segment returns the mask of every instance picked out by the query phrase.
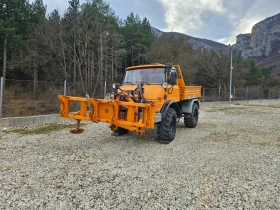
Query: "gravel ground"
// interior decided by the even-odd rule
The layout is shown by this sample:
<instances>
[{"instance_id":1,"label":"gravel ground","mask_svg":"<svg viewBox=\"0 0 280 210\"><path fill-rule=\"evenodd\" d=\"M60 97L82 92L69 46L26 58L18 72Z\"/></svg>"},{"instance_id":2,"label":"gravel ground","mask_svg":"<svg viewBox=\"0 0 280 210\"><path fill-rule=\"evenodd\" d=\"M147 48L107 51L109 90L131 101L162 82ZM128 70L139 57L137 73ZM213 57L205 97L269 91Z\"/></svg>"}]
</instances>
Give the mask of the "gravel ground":
<instances>
[{"instance_id":1,"label":"gravel ground","mask_svg":"<svg viewBox=\"0 0 280 210\"><path fill-rule=\"evenodd\" d=\"M0 132L0 209L208 209L280 209L280 107L279 100L276 105L255 104L235 105L205 103L201 104L199 124L195 129L185 128L182 121L178 124L176 138L170 145L159 144L155 139L155 130L150 130L148 136L144 137L136 136L130 133L124 136L118 137L112 136L106 124L86 123L84 134L76 135L70 134L67 129L56 131L43 135L24 135L7 132Z\"/></svg>"}]
</instances>

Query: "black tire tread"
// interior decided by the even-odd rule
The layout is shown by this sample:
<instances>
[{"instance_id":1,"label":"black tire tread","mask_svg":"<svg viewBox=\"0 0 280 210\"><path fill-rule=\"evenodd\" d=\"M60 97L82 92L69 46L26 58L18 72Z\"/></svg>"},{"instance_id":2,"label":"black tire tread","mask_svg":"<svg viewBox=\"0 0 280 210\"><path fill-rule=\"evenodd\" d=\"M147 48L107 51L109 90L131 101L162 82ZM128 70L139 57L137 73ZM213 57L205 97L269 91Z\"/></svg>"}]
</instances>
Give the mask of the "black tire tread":
<instances>
[{"instance_id":1,"label":"black tire tread","mask_svg":"<svg viewBox=\"0 0 280 210\"><path fill-rule=\"evenodd\" d=\"M192 108L192 112L190 116L184 117L184 123L185 127L191 128L195 128L197 126L198 120L198 105L195 103L194 103ZM196 120L194 114L196 110L197 112L197 118Z\"/></svg>"},{"instance_id":2,"label":"black tire tread","mask_svg":"<svg viewBox=\"0 0 280 210\"><path fill-rule=\"evenodd\" d=\"M175 138L176 130L176 126L174 126L174 135L170 135L170 127L171 119L172 121L174 117L175 119L175 123L177 123L177 115L175 109L171 108L169 108L164 119L157 125L157 137L160 142L161 143L165 143L165 144L170 142Z\"/></svg>"}]
</instances>

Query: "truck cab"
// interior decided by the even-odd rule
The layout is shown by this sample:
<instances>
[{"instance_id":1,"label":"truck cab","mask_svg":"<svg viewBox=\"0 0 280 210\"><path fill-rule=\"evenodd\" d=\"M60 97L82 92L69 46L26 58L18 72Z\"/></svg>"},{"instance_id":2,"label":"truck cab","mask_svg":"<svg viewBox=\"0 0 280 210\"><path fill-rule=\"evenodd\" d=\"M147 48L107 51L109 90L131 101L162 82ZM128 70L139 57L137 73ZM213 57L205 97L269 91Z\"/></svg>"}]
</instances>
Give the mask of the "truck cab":
<instances>
[{"instance_id":1,"label":"truck cab","mask_svg":"<svg viewBox=\"0 0 280 210\"><path fill-rule=\"evenodd\" d=\"M177 82L177 72L174 66L168 70L165 65L159 64L152 65L147 65L135 66L126 68L126 72L124 80L120 87L123 90L130 94L133 99L135 90L141 86L141 90L143 91L143 96L146 101L152 103L156 105L156 111L159 111L161 107L163 102L167 100L172 100L177 102L180 101L180 88Z\"/></svg>"}]
</instances>

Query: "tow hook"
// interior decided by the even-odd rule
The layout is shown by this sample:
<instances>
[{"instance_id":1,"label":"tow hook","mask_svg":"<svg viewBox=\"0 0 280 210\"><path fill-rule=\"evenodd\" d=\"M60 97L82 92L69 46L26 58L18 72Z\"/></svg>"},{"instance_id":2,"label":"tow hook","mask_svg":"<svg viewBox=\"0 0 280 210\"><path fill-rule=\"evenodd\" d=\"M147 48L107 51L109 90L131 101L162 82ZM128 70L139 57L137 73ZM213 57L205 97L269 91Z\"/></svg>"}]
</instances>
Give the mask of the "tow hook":
<instances>
[{"instance_id":1,"label":"tow hook","mask_svg":"<svg viewBox=\"0 0 280 210\"><path fill-rule=\"evenodd\" d=\"M139 129L132 132L134 133L134 134L142 136L146 136L147 134L147 132L142 128Z\"/></svg>"}]
</instances>

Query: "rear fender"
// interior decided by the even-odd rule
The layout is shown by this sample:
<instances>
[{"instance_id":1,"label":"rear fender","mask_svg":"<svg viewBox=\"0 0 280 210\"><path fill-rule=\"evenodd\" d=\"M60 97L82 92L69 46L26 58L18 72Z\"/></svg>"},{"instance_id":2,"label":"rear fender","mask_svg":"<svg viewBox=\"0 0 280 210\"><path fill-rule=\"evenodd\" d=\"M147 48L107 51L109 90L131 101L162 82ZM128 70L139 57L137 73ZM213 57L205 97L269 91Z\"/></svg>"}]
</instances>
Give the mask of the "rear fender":
<instances>
[{"instance_id":1,"label":"rear fender","mask_svg":"<svg viewBox=\"0 0 280 210\"><path fill-rule=\"evenodd\" d=\"M182 102L181 109L184 114L188 114L192 113L192 108L194 103L196 103L198 106L199 109L199 101L196 97L196 99L192 99L188 100Z\"/></svg>"}]
</instances>

